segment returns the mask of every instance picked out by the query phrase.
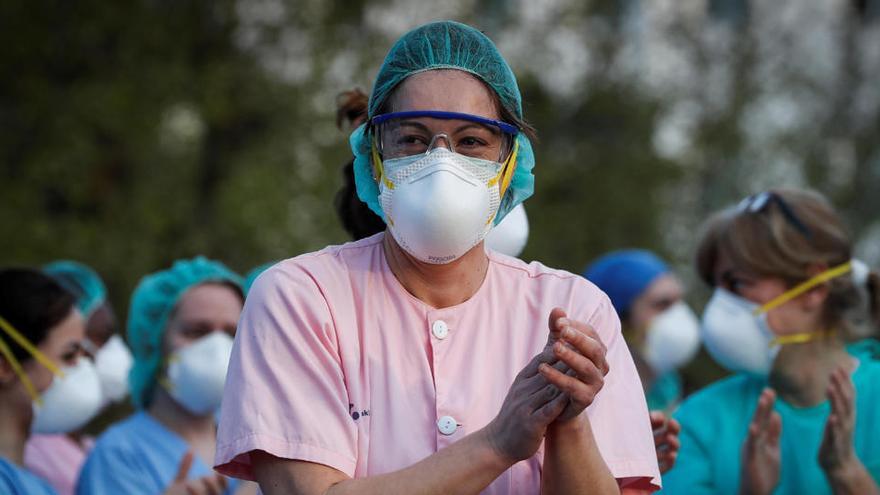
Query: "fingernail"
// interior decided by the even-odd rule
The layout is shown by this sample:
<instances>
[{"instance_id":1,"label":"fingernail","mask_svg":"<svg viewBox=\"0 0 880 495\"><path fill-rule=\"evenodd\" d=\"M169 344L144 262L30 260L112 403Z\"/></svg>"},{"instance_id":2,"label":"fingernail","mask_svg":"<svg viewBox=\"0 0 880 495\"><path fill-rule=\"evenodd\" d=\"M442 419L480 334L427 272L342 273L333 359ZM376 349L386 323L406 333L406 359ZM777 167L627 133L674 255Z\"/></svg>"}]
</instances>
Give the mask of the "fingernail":
<instances>
[{"instance_id":1,"label":"fingernail","mask_svg":"<svg viewBox=\"0 0 880 495\"><path fill-rule=\"evenodd\" d=\"M555 351L561 353L565 351L566 349L564 345L560 342L556 342L554 345Z\"/></svg>"},{"instance_id":2,"label":"fingernail","mask_svg":"<svg viewBox=\"0 0 880 495\"><path fill-rule=\"evenodd\" d=\"M562 335L566 338L570 338L574 337L574 332L571 328L570 326L566 326L563 330Z\"/></svg>"}]
</instances>

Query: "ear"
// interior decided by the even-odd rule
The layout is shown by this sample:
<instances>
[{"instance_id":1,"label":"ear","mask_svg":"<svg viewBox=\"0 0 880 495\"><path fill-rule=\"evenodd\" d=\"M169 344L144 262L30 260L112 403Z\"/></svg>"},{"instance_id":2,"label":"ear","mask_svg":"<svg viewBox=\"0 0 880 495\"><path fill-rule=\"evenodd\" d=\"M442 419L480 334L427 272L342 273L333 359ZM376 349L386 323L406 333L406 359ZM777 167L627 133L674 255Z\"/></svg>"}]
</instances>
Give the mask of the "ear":
<instances>
[{"instance_id":1,"label":"ear","mask_svg":"<svg viewBox=\"0 0 880 495\"><path fill-rule=\"evenodd\" d=\"M827 282L819 285L806 292L798 298L800 300L802 309L809 311L821 310L830 293L830 289ZM807 266L807 272L810 278L815 277L828 270L828 265L823 263L819 263Z\"/></svg>"}]
</instances>

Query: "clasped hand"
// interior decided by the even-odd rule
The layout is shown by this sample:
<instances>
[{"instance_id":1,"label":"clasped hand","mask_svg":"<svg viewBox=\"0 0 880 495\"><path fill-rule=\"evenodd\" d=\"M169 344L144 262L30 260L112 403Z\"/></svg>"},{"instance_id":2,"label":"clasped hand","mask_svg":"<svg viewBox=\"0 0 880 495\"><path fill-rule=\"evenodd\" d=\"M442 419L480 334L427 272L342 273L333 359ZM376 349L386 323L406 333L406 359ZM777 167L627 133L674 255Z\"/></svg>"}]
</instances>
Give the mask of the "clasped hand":
<instances>
[{"instance_id":1,"label":"clasped hand","mask_svg":"<svg viewBox=\"0 0 880 495\"><path fill-rule=\"evenodd\" d=\"M550 312L548 341L543 350L530 361L518 374L510 388L499 413L487 428L490 442L499 455L514 462L531 457L538 449L549 425L554 422L563 423L575 420L592 402L604 384L604 376L610 371L605 357L607 350L595 330L585 323L569 319L561 308L555 308Z\"/></svg>"}]
</instances>

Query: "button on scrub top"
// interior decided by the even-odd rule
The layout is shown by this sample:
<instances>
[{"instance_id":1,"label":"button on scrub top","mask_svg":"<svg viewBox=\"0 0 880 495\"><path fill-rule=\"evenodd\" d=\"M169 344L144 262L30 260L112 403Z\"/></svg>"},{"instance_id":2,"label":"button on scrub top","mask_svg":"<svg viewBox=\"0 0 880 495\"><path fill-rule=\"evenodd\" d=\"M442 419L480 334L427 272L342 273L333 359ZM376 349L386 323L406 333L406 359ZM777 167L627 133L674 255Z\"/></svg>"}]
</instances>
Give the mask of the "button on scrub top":
<instances>
[{"instance_id":1,"label":"button on scrub top","mask_svg":"<svg viewBox=\"0 0 880 495\"><path fill-rule=\"evenodd\" d=\"M408 293L388 268L382 245L384 234L283 261L259 276L245 303L228 372L217 442L216 469L221 473L253 480L249 452L260 449L278 457L325 464L357 479L403 469L482 428L495 417L517 373L545 346L548 335L548 317L552 307L563 307L571 318L592 324L607 347L610 370L602 390L587 411L601 453L615 478L659 486L659 475L644 395L633 361L621 335L619 321L607 296L580 276L490 252L488 272L480 288L467 302L443 309L432 308ZM511 467L484 491L488 494L539 493L543 452Z\"/></svg>"}]
</instances>

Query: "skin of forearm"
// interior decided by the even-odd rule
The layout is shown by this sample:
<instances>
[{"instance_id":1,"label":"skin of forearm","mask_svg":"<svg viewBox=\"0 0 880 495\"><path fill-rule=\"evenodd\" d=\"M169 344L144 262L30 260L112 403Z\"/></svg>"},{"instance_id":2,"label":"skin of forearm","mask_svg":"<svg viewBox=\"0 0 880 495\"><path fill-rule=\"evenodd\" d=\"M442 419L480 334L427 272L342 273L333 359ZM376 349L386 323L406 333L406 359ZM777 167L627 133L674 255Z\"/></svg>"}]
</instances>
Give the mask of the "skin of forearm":
<instances>
[{"instance_id":1,"label":"skin of forearm","mask_svg":"<svg viewBox=\"0 0 880 495\"><path fill-rule=\"evenodd\" d=\"M880 495L880 488L871 475L860 461L856 460L845 468L836 473L829 473L828 479L834 495Z\"/></svg>"},{"instance_id":2,"label":"skin of forearm","mask_svg":"<svg viewBox=\"0 0 880 495\"><path fill-rule=\"evenodd\" d=\"M601 456L586 415L582 414L564 423L553 423L549 426L545 439L545 449L542 476L542 495L567 494L620 494L619 486Z\"/></svg>"},{"instance_id":3,"label":"skin of forearm","mask_svg":"<svg viewBox=\"0 0 880 495\"><path fill-rule=\"evenodd\" d=\"M407 468L395 472L364 478L352 479L326 466L282 460L282 465L272 468L272 472L262 476L258 469L257 475L264 494L271 495L350 495L380 495L407 494L432 495L450 494L463 495L478 494L515 462L498 455L484 430L480 430L468 436Z\"/></svg>"}]
</instances>

